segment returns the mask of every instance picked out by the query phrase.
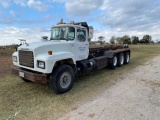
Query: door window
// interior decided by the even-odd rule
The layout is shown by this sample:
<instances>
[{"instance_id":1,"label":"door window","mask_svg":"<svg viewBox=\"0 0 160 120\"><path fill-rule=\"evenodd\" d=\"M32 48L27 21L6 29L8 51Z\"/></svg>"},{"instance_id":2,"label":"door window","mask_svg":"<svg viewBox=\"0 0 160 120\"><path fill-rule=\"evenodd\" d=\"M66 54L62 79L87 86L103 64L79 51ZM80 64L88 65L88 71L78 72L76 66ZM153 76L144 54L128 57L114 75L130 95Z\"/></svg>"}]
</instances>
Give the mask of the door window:
<instances>
[{"instance_id":1,"label":"door window","mask_svg":"<svg viewBox=\"0 0 160 120\"><path fill-rule=\"evenodd\" d=\"M78 29L77 32L77 37L78 41L83 42L86 40L86 31L82 29Z\"/></svg>"}]
</instances>

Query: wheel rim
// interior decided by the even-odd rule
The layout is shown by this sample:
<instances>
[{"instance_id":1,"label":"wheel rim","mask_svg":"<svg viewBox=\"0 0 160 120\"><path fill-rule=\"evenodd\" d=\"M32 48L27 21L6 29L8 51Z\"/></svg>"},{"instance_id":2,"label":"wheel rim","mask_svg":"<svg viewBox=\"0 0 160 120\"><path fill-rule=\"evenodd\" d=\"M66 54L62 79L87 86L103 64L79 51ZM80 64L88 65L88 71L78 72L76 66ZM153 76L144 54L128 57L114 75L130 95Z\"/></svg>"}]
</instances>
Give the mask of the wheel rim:
<instances>
[{"instance_id":1,"label":"wheel rim","mask_svg":"<svg viewBox=\"0 0 160 120\"><path fill-rule=\"evenodd\" d=\"M60 80L60 86L64 89L68 87L70 85L71 81L71 74L69 72L65 72L61 75Z\"/></svg>"},{"instance_id":2,"label":"wheel rim","mask_svg":"<svg viewBox=\"0 0 160 120\"><path fill-rule=\"evenodd\" d=\"M117 58L118 57L114 56L113 61L113 65L116 66L117 64Z\"/></svg>"},{"instance_id":3,"label":"wheel rim","mask_svg":"<svg viewBox=\"0 0 160 120\"><path fill-rule=\"evenodd\" d=\"M124 57L125 56L121 55L120 60L121 65L123 65L124 61Z\"/></svg>"},{"instance_id":4,"label":"wheel rim","mask_svg":"<svg viewBox=\"0 0 160 120\"><path fill-rule=\"evenodd\" d=\"M130 58L128 53L127 56L126 62L128 63Z\"/></svg>"}]
</instances>

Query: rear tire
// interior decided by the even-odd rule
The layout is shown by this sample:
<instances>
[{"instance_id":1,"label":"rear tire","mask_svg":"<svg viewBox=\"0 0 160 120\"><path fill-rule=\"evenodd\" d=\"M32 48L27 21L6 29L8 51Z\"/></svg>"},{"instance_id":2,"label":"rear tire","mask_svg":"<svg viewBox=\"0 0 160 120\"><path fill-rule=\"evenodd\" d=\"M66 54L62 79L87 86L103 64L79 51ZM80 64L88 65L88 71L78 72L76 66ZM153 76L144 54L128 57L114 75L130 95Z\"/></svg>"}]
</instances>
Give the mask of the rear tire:
<instances>
[{"instance_id":1,"label":"rear tire","mask_svg":"<svg viewBox=\"0 0 160 120\"><path fill-rule=\"evenodd\" d=\"M115 69L117 65L117 56L116 55L112 58L110 58L108 64L110 69Z\"/></svg>"},{"instance_id":2,"label":"rear tire","mask_svg":"<svg viewBox=\"0 0 160 120\"><path fill-rule=\"evenodd\" d=\"M128 64L130 60L130 53L129 52L125 52L124 57L124 64Z\"/></svg>"},{"instance_id":3,"label":"rear tire","mask_svg":"<svg viewBox=\"0 0 160 120\"><path fill-rule=\"evenodd\" d=\"M55 69L53 71L50 77L49 84L51 89L57 94L59 94L67 92L71 89L74 83L75 77L73 69L68 65L64 65L66 64L62 65L61 65Z\"/></svg>"},{"instance_id":4,"label":"rear tire","mask_svg":"<svg viewBox=\"0 0 160 120\"><path fill-rule=\"evenodd\" d=\"M124 63L124 53L119 53L117 60L118 60L117 65L119 67L121 67Z\"/></svg>"}]
</instances>

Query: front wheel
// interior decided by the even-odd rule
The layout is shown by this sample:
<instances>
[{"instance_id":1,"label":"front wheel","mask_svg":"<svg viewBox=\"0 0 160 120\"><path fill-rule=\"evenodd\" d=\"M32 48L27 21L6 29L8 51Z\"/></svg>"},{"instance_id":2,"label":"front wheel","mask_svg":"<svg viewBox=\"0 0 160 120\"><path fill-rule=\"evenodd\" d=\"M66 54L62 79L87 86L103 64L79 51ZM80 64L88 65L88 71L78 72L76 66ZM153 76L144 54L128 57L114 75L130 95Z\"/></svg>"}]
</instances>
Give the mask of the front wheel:
<instances>
[{"instance_id":1,"label":"front wheel","mask_svg":"<svg viewBox=\"0 0 160 120\"><path fill-rule=\"evenodd\" d=\"M62 65L58 67L54 70L53 71L50 77L49 83L50 87L55 93L59 94L64 93L68 91L72 88L74 81L75 78L73 69L68 65Z\"/></svg>"}]
</instances>

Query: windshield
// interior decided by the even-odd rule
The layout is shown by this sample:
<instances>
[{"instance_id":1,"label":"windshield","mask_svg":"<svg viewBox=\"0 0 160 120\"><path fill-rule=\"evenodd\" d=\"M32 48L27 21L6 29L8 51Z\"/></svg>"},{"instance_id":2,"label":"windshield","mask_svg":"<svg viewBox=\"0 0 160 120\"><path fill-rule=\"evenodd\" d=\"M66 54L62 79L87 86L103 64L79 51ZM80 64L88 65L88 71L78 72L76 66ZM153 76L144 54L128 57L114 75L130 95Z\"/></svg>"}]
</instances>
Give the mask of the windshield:
<instances>
[{"instance_id":1,"label":"windshield","mask_svg":"<svg viewBox=\"0 0 160 120\"><path fill-rule=\"evenodd\" d=\"M53 27L51 31L51 38L49 39L54 40L74 40L75 38L75 28L73 27Z\"/></svg>"}]
</instances>

